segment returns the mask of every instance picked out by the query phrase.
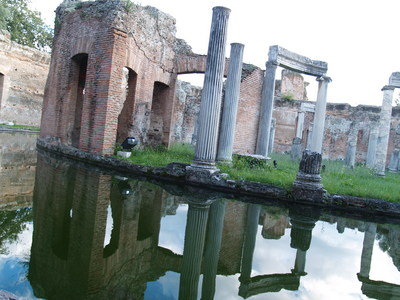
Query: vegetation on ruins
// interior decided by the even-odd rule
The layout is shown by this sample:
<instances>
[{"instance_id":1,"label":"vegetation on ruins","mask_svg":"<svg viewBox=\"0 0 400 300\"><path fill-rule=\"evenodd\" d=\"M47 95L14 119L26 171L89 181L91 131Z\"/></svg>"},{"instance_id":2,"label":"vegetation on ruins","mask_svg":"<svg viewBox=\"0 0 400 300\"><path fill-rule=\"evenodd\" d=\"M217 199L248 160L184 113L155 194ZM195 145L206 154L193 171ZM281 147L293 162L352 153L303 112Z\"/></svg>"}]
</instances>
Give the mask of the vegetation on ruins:
<instances>
[{"instance_id":1,"label":"vegetation on ruins","mask_svg":"<svg viewBox=\"0 0 400 300\"><path fill-rule=\"evenodd\" d=\"M30 9L28 5L30 0L0 0L0 29L9 31L12 40L22 45L33 47L40 50L47 50L51 49L53 36L53 30L45 24L41 16L40 12Z\"/></svg>"},{"instance_id":2,"label":"vegetation on ruins","mask_svg":"<svg viewBox=\"0 0 400 300\"><path fill-rule=\"evenodd\" d=\"M368 168L363 165L357 165L353 168L346 167L343 161L335 161L323 160L324 167L321 174L323 186L330 194L337 194L371 198L381 199L393 202L400 202L400 175L388 172L385 177L380 177L376 176L374 170ZM284 154L272 153L271 160L264 164L255 164L234 154L232 165L222 164L217 165L221 172L229 174L229 178L237 180L244 180L270 184L284 188L290 191L297 174L299 166L299 161L292 161L289 154ZM147 147L132 150L132 155L128 160L135 164L153 166L165 166L172 162L190 163L193 161L194 151L193 147L187 144L175 144L169 149L161 146L153 147ZM276 167L272 164L275 159Z\"/></svg>"}]
</instances>

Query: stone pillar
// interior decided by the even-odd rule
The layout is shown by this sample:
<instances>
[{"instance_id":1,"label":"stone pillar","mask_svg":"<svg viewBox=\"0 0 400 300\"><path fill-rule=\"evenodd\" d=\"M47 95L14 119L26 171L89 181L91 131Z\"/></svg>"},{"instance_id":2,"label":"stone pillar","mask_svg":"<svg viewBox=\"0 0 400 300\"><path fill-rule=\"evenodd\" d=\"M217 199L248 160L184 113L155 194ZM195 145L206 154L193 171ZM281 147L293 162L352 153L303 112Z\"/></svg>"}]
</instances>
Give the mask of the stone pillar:
<instances>
[{"instance_id":1,"label":"stone pillar","mask_svg":"<svg viewBox=\"0 0 400 300\"><path fill-rule=\"evenodd\" d=\"M356 155L357 137L357 135L349 135L347 147L347 149L345 161L346 166L353 168L354 168Z\"/></svg>"},{"instance_id":2,"label":"stone pillar","mask_svg":"<svg viewBox=\"0 0 400 300\"><path fill-rule=\"evenodd\" d=\"M293 268L292 272L297 275L304 276L308 274L305 271L306 259L306 255L307 251L302 251L304 250L297 249L296 254L294 270Z\"/></svg>"},{"instance_id":3,"label":"stone pillar","mask_svg":"<svg viewBox=\"0 0 400 300\"><path fill-rule=\"evenodd\" d=\"M269 137L268 148L268 155L273 152L274 141L275 135L276 123L276 119L274 118L272 118L271 123L270 133Z\"/></svg>"},{"instance_id":4,"label":"stone pillar","mask_svg":"<svg viewBox=\"0 0 400 300\"><path fill-rule=\"evenodd\" d=\"M221 245L223 227L226 202L225 200L218 200L212 204L210 208L209 217L207 228L207 237L205 249L204 254L204 265L202 289L202 295L201 299L214 299L215 289L215 279L217 274L217 270Z\"/></svg>"},{"instance_id":5,"label":"stone pillar","mask_svg":"<svg viewBox=\"0 0 400 300\"><path fill-rule=\"evenodd\" d=\"M244 45L237 43L232 43L231 46L230 59L227 78L226 82L225 97L222 113L222 117L219 135L217 157L217 161L221 161L232 162L232 152L233 146L237 112L240 90L240 86L242 70L242 64Z\"/></svg>"},{"instance_id":6,"label":"stone pillar","mask_svg":"<svg viewBox=\"0 0 400 300\"><path fill-rule=\"evenodd\" d=\"M310 149L311 148L312 140L313 124L314 123L310 123L308 130L307 137L307 142L306 149Z\"/></svg>"},{"instance_id":7,"label":"stone pillar","mask_svg":"<svg viewBox=\"0 0 400 300\"><path fill-rule=\"evenodd\" d=\"M259 123L256 150L256 154L261 155L266 157L268 154L268 145L270 138L270 131L272 116L274 101L275 84L275 80L277 65L275 62L268 61L266 64L266 68L264 80L263 84Z\"/></svg>"},{"instance_id":8,"label":"stone pillar","mask_svg":"<svg viewBox=\"0 0 400 300\"><path fill-rule=\"evenodd\" d=\"M383 94L384 92L380 116L379 125L379 131L376 154L375 163L376 174L383 176L385 175L386 162L388 145L389 140L390 126L392 110L392 100L393 96L394 88L393 86L386 86L382 88Z\"/></svg>"},{"instance_id":9,"label":"stone pillar","mask_svg":"<svg viewBox=\"0 0 400 300\"><path fill-rule=\"evenodd\" d=\"M292 160L296 160L300 157L301 153L301 142L302 142L301 138L297 137L296 136L293 140L291 152L290 156Z\"/></svg>"},{"instance_id":10,"label":"stone pillar","mask_svg":"<svg viewBox=\"0 0 400 300\"><path fill-rule=\"evenodd\" d=\"M293 183L293 195L294 199L304 202L321 202L326 193L321 182L321 178L320 173L322 161L322 156L320 153L309 151L311 150L304 150L300 163L299 170L296 179Z\"/></svg>"},{"instance_id":11,"label":"stone pillar","mask_svg":"<svg viewBox=\"0 0 400 300\"><path fill-rule=\"evenodd\" d=\"M367 167L374 168L375 166L375 162L377 145L379 132L378 133L378 128L373 127L372 129L371 127L368 145L367 156L366 163Z\"/></svg>"},{"instance_id":12,"label":"stone pillar","mask_svg":"<svg viewBox=\"0 0 400 300\"><path fill-rule=\"evenodd\" d=\"M312 141L310 149L313 152L322 153L322 149L324 133L325 119L326 112L327 92L327 88L328 84L331 80L330 77L322 76L316 79L319 83L317 98L315 109L314 120L314 127L312 137Z\"/></svg>"},{"instance_id":13,"label":"stone pillar","mask_svg":"<svg viewBox=\"0 0 400 300\"><path fill-rule=\"evenodd\" d=\"M375 223L369 223L364 234L363 246L361 258L361 264L360 271L358 275L364 278L369 278L369 275L371 266L371 262L376 232L377 227Z\"/></svg>"},{"instance_id":14,"label":"stone pillar","mask_svg":"<svg viewBox=\"0 0 400 300\"><path fill-rule=\"evenodd\" d=\"M200 204L195 204L189 203L189 207L187 215L187 220L185 234L184 250L182 262L179 291L179 299L186 299L193 300L197 299L199 280L201 272L202 259L204 246L209 208L210 203Z\"/></svg>"},{"instance_id":15,"label":"stone pillar","mask_svg":"<svg viewBox=\"0 0 400 300\"><path fill-rule=\"evenodd\" d=\"M220 115L224 68L225 64L225 50L227 35L227 26L230 10L223 7L214 7L207 55L206 68L199 115L199 125L194 159L192 167L204 168L214 170L216 170L215 163Z\"/></svg>"},{"instance_id":16,"label":"stone pillar","mask_svg":"<svg viewBox=\"0 0 400 300\"><path fill-rule=\"evenodd\" d=\"M399 149L394 149L391 155L391 157L390 162L388 167L389 171L389 172L396 173L398 171L399 159Z\"/></svg>"},{"instance_id":17,"label":"stone pillar","mask_svg":"<svg viewBox=\"0 0 400 300\"><path fill-rule=\"evenodd\" d=\"M298 113L297 124L296 133L296 137L302 139L303 129L304 124L305 112L301 110Z\"/></svg>"}]
</instances>

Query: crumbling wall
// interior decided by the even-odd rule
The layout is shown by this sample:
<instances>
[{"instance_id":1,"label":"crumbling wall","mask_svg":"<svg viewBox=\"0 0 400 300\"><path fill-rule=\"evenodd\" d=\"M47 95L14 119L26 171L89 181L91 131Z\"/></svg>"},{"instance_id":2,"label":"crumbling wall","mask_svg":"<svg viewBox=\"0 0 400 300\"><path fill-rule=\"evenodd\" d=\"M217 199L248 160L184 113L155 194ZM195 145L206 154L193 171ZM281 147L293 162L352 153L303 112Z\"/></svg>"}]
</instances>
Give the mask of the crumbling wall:
<instances>
[{"instance_id":1,"label":"crumbling wall","mask_svg":"<svg viewBox=\"0 0 400 300\"><path fill-rule=\"evenodd\" d=\"M17 124L30 125L39 126L45 85L48 73L50 60L50 54L25 46L20 45L10 40L10 36L8 32L0 30L0 122L13 122Z\"/></svg>"}]
</instances>

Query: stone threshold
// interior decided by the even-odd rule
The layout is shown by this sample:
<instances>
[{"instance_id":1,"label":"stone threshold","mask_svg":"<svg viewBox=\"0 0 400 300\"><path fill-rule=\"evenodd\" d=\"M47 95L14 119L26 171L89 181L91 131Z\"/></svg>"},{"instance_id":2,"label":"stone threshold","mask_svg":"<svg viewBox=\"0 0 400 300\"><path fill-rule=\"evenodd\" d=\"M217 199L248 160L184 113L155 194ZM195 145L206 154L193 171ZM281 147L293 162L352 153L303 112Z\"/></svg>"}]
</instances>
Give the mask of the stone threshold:
<instances>
[{"instance_id":1,"label":"stone threshold","mask_svg":"<svg viewBox=\"0 0 400 300\"><path fill-rule=\"evenodd\" d=\"M53 138L38 138L37 143L37 148L43 150L93 165L102 169L112 170L119 173L136 175L165 181L181 185L186 184L228 193L240 196L247 196L260 198L261 205L263 201L279 201L287 203L311 205L326 209L340 210L352 214L375 218L384 217L395 218L400 217L400 203L394 203L378 199L373 199L344 195L328 194L322 199L318 201L311 201L294 199L290 191L272 185L242 180L235 180L229 179L226 175L217 171L213 172L208 172L204 170L193 171L189 164L181 163L171 163L164 167L157 167L137 165L131 163L126 160L109 155L98 155L87 153L70 146L62 144L57 140Z\"/></svg>"}]
</instances>

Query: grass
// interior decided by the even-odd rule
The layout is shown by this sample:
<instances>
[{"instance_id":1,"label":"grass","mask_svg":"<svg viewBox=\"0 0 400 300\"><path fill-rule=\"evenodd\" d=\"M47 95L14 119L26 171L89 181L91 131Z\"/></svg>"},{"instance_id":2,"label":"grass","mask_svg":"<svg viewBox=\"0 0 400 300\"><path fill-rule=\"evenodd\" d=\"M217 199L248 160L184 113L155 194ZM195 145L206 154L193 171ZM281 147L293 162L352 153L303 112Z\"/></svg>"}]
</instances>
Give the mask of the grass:
<instances>
[{"instance_id":1,"label":"grass","mask_svg":"<svg viewBox=\"0 0 400 300\"><path fill-rule=\"evenodd\" d=\"M331 194L338 194L381 199L393 202L400 202L400 174L392 173L387 172L385 177L380 177L375 175L373 170L361 165L357 166L353 169L346 167L342 161L330 161L324 160L325 170L322 171L321 175L324 188ZM231 165L225 164L218 164L217 166L223 173L227 173L231 179L252 181L275 185L290 190L298 172L299 161L292 161L289 155L273 153L270 160L263 164L254 164L246 159L235 156ZM183 144L175 144L168 149L160 146L156 147L147 147L143 149L134 149L131 156L128 160L135 164L141 165L160 166L164 166L172 162L192 163L194 155L194 150L191 145ZM277 166L273 166L273 160L277 161Z\"/></svg>"},{"instance_id":2,"label":"grass","mask_svg":"<svg viewBox=\"0 0 400 300\"><path fill-rule=\"evenodd\" d=\"M40 128L35 126L23 125L12 125L0 124L0 128L2 127L6 128L15 129L21 129L35 131L40 131Z\"/></svg>"}]
</instances>

